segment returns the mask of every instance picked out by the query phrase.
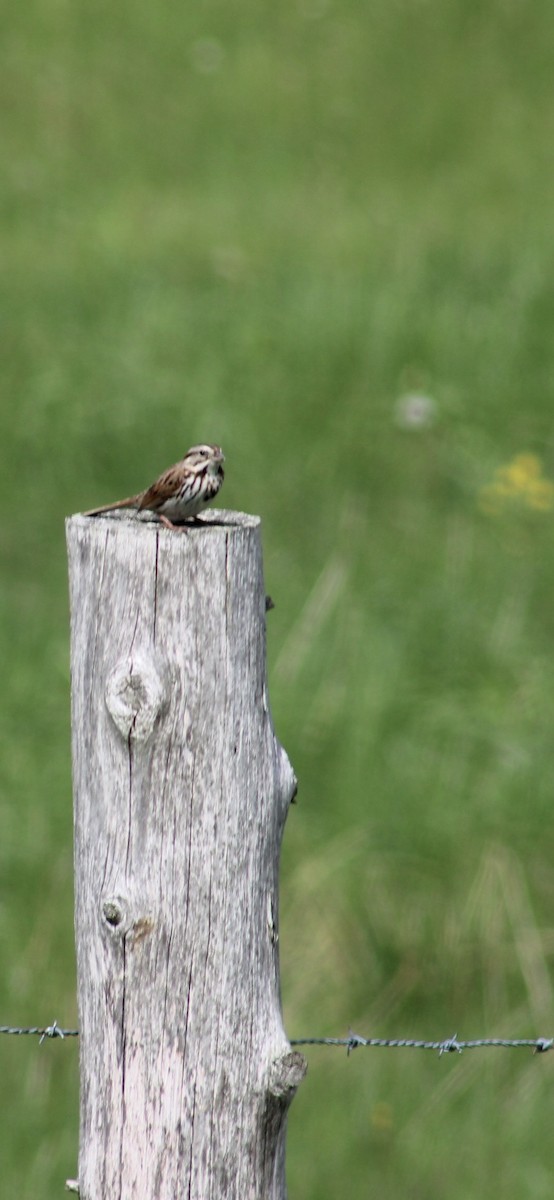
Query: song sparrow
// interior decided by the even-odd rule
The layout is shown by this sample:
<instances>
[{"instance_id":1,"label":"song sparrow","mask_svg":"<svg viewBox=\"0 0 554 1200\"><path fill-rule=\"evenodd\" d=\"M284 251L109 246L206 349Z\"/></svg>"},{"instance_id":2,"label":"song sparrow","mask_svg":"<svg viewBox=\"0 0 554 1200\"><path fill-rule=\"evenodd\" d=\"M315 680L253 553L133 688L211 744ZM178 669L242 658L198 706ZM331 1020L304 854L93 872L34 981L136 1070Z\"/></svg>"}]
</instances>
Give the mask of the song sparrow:
<instances>
[{"instance_id":1,"label":"song sparrow","mask_svg":"<svg viewBox=\"0 0 554 1200\"><path fill-rule=\"evenodd\" d=\"M224 479L223 463L225 458L219 445L201 444L190 448L183 459L166 470L147 490L129 498L88 511L84 516L93 516L124 508L134 508L140 511L148 510L158 514L163 524L172 529L178 528L174 522L193 517L218 494Z\"/></svg>"}]
</instances>

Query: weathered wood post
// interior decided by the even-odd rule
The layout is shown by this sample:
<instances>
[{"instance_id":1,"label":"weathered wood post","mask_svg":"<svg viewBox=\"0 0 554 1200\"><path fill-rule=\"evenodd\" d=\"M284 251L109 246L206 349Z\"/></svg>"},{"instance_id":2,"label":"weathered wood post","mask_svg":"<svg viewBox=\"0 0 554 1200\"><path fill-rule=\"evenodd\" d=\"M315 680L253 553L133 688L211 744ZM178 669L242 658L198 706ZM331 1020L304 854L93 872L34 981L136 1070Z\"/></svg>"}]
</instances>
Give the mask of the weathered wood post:
<instances>
[{"instance_id":1,"label":"weathered wood post","mask_svg":"<svg viewBox=\"0 0 554 1200\"><path fill-rule=\"evenodd\" d=\"M241 514L212 511L199 526L177 533L135 516L73 517L66 522L70 569L76 921L81 1073L79 1185L81 1200L281 1200L285 1197L284 1148L287 1108L306 1067L303 1058L288 1044L281 1021L278 958L278 863L284 823L295 786L294 774L272 727L266 688L264 591L259 519Z\"/></svg>"}]
</instances>

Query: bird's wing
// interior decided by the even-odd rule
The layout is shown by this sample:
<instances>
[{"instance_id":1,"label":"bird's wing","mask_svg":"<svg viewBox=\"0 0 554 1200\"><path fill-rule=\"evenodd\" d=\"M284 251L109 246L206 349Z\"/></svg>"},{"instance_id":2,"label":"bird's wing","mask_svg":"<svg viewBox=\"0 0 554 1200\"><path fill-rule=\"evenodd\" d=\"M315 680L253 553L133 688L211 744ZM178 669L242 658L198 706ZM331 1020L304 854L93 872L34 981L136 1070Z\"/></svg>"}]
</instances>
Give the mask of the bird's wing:
<instances>
[{"instance_id":1,"label":"bird's wing","mask_svg":"<svg viewBox=\"0 0 554 1200\"><path fill-rule=\"evenodd\" d=\"M139 510L147 509L154 510L160 507L167 500L177 492L182 479L182 464L178 463L169 467L162 474L142 495L139 506Z\"/></svg>"}]
</instances>

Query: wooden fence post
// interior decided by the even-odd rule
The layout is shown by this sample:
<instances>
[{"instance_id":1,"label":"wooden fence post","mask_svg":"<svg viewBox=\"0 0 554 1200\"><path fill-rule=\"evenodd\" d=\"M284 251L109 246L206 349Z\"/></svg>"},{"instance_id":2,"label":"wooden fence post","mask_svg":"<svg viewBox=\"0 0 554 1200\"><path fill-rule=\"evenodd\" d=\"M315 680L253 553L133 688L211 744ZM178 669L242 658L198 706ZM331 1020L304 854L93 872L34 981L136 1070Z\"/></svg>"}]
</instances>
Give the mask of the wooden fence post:
<instances>
[{"instance_id":1,"label":"wooden fence post","mask_svg":"<svg viewBox=\"0 0 554 1200\"><path fill-rule=\"evenodd\" d=\"M278 956L278 866L282 833L296 779L274 733L267 698L265 656L265 605L259 519L239 513L212 512L202 525L177 533L145 519L118 514L92 519L77 515L67 521L71 606L72 722L75 828L75 911L80 1032L80 1118L79 1189L81 1200L278 1200L285 1198L284 1149L287 1108L306 1068L303 1057L289 1046L281 1021Z\"/></svg>"}]
</instances>

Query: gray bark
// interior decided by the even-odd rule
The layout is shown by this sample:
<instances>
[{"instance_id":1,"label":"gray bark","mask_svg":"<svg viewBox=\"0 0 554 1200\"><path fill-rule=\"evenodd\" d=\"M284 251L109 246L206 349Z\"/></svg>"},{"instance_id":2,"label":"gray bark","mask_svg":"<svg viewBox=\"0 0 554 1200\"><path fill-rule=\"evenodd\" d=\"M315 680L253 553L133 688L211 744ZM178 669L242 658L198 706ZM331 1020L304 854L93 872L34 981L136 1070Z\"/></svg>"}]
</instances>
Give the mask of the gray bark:
<instances>
[{"instance_id":1,"label":"gray bark","mask_svg":"<svg viewBox=\"0 0 554 1200\"><path fill-rule=\"evenodd\" d=\"M82 1200L284 1200L284 1146L287 1108L306 1068L302 1056L291 1050L281 1023L278 954L278 865L283 826L295 786L293 770L274 734L267 695L265 655L265 605L259 520L240 513L211 512L200 526L174 533L147 518L117 514L91 519L77 515L67 520L71 605L72 720L75 836L75 911L80 1035L80 1119L79 1190Z\"/></svg>"}]
</instances>

